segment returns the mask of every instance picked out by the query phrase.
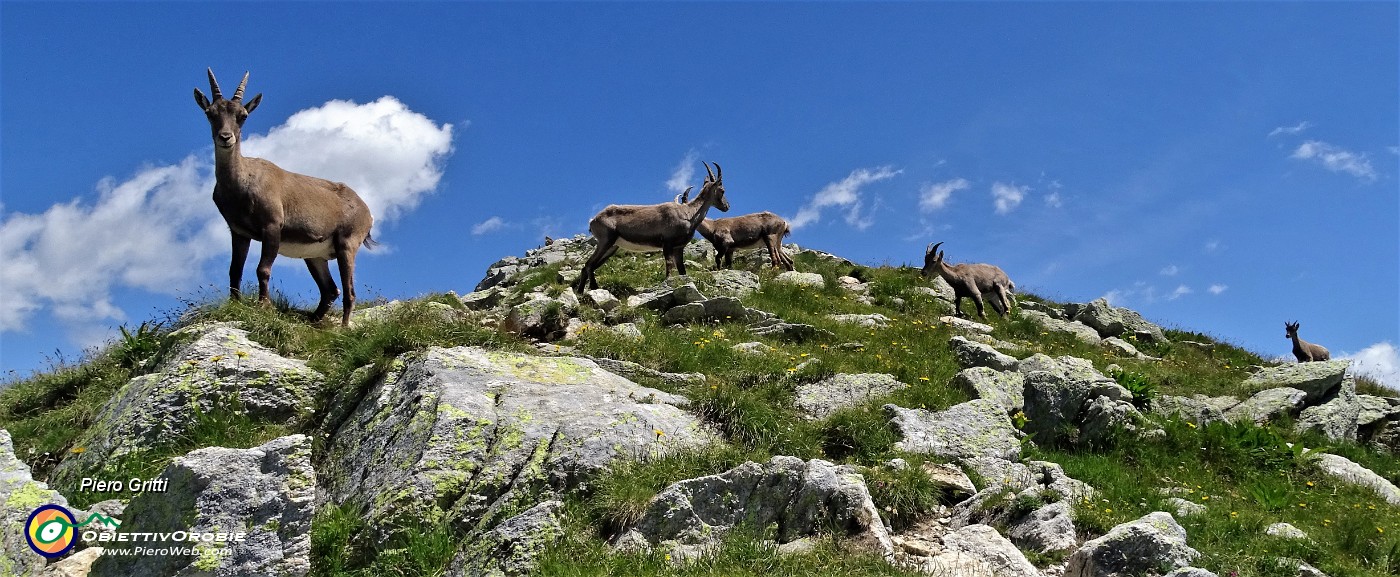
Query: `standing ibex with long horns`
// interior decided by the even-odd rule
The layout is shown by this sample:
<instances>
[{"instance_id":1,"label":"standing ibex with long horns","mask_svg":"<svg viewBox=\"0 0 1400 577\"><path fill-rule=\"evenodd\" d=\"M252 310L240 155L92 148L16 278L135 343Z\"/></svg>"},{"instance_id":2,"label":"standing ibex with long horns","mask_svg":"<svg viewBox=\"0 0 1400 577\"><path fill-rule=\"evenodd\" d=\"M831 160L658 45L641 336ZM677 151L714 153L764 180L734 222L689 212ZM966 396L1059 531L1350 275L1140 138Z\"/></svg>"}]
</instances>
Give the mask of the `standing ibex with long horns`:
<instances>
[{"instance_id":1,"label":"standing ibex with long horns","mask_svg":"<svg viewBox=\"0 0 1400 577\"><path fill-rule=\"evenodd\" d=\"M224 99L211 68L208 77L213 96L212 102L196 87L193 96L209 121L215 148L215 186L212 198L231 231L232 255L229 272L231 297L237 300L244 266L252 239L262 243L257 270L260 303L269 302L269 284L272 265L278 254L304 260L320 291L320 303L310 318L314 321L322 319L339 293L328 267L329 259L336 259L344 288L342 325L348 326L355 299L354 282L355 255L360 246L372 247L374 242L370 235L373 219L365 202L345 184L286 171L269 161L240 155L241 129L248 115L260 104L261 93L244 104L243 96L248 76L247 72L230 100Z\"/></svg>"},{"instance_id":2,"label":"standing ibex with long horns","mask_svg":"<svg viewBox=\"0 0 1400 577\"><path fill-rule=\"evenodd\" d=\"M992 297L990 301L993 309L1003 317L1014 303L1014 284L1002 269L994 265L978 263L966 263L954 265L946 264L943 259L944 253L937 249L944 243L931 244L926 250L925 264L921 272L924 277L939 275L953 288L955 295L954 303L955 315L959 317L967 316L960 309L961 300L966 296L975 303L979 317L985 320L983 294Z\"/></svg>"},{"instance_id":3,"label":"standing ibex with long horns","mask_svg":"<svg viewBox=\"0 0 1400 577\"><path fill-rule=\"evenodd\" d=\"M729 208L722 182L722 170L716 162L713 171L705 164L708 175L696 198L685 203L669 202L652 205L609 205L589 221L589 230L598 243L573 286L577 292L598 288L595 271L621 248L636 252L661 252L666 262L666 277L669 277L673 262L680 275L685 275L684 249L708 211L713 206L727 212Z\"/></svg>"}]
</instances>

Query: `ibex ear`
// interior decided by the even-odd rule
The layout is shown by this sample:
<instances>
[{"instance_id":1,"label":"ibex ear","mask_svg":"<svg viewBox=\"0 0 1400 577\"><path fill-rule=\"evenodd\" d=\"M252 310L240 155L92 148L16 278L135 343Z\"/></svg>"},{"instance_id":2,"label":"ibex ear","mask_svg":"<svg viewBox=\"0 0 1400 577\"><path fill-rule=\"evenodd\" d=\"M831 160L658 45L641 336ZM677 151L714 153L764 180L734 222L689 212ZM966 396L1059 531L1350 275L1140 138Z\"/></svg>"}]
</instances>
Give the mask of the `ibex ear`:
<instances>
[{"instance_id":1,"label":"ibex ear","mask_svg":"<svg viewBox=\"0 0 1400 577\"><path fill-rule=\"evenodd\" d=\"M260 93L244 104L245 111L250 113L259 105L262 94Z\"/></svg>"},{"instance_id":2,"label":"ibex ear","mask_svg":"<svg viewBox=\"0 0 1400 577\"><path fill-rule=\"evenodd\" d=\"M205 110L209 107L210 103L204 94L196 87L194 90L194 96L197 103L200 106L201 110Z\"/></svg>"}]
</instances>

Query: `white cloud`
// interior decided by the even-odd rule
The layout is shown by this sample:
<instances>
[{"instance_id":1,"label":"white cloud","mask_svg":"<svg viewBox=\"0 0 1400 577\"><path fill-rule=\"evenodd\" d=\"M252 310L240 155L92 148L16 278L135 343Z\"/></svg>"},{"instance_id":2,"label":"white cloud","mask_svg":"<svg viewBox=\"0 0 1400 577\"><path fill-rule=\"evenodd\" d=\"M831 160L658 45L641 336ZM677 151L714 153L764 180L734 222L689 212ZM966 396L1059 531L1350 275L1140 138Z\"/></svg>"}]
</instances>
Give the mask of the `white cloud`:
<instances>
[{"instance_id":1,"label":"white cloud","mask_svg":"<svg viewBox=\"0 0 1400 577\"><path fill-rule=\"evenodd\" d=\"M1123 302L1124 296L1124 292L1118 289L1113 289L1100 296L1111 305L1118 306Z\"/></svg>"},{"instance_id":2,"label":"white cloud","mask_svg":"<svg viewBox=\"0 0 1400 577\"><path fill-rule=\"evenodd\" d=\"M1047 206L1054 208L1059 208L1063 206L1063 202L1060 193L1057 191L1049 194L1044 197L1044 201Z\"/></svg>"},{"instance_id":3,"label":"white cloud","mask_svg":"<svg viewBox=\"0 0 1400 577\"><path fill-rule=\"evenodd\" d=\"M541 216L532 219L530 223L537 231L540 236L559 237L561 232L565 230L564 220L556 216Z\"/></svg>"},{"instance_id":4,"label":"white cloud","mask_svg":"<svg viewBox=\"0 0 1400 577\"><path fill-rule=\"evenodd\" d=\"M1299 146L1290 157L1294 159L1315 161L1331 171L1346 173L1368 182L1376 180L1377 174L1366 155L1352 152L1331 144L1314 140L1310 140Z\"/></svg>"},{"instance_id":5,"label":"white cloud","mask_svg":"<svg viewBox=\"0 0 1400 577\"><path fill-rule=\"evenodd\" d=\"M1367 376L1396 391L1400 391L1400 353L1394 345L1388 342L1380 342L1353 354L1344 354L1338 358L1352 359L1352 366L1356 373Z\"/></svg>"},{"instance_id":6,"label":"white cloud","mask_svg":"<svg viewBox=\"0 0 1400 577\"><path fill-rule=\"evenodd\" d=\"M1226 291L1229 287L1223 284L1211 284L1207 290L1213 295L1219 295Z\"/></svg>"},{"instance_id":7,"label":"white cloud","mask_svg":"<svg viewBox=\"0 0 1400 577\"><path fill-rule=\"evenodd\" d=\"M1164 276L1174 276L1180 272L1179 266L1174 265L1169 265L1160 270L1159 273Z\"/></svg>"},{"instance_id":8,"label":"white cloud","mask_svg":"<svg viewBox=\"0 0 1400 577\"><path fill-rule=\"evenodd\" d=\"M1273 137L1281 134L1294 135L1299 134L1314 125L1308 121L1302 121L1297 125L1290 127L1277 127L1269 133L1268 137Z\"/></svg>"},{"instance_id":9,"label":"white cloud","mask_svg":"<svg viewBox=\"0 0 1400 577\"><path fill-rule=\"evenodd\" d=\"M212 258L228 259L228 230L208 195L214 184L211 152L192 154L176 165L144 167L123 182L109 177L98 183L95 201L79 199L53 206L40 214L8 213L0 221L0 286L4 286L4 298L0 300L0 331L23 330L33 316L45 308L66 324L71 334L91 332L89 324L126 318L111 294L118 288L134 288L169 295L198 285L203 265ZM451 150L451 125L437 125L390 97L362 105L339 101L299 112L265 136L248 135L243 153L261 155L287 169L296 170L347 183L364 197L379 223L411 209L439 182L443 160Z\"/></svg>"},{"instance_id":10,"label":"white cloud","mask_svg":"<svg viewBox=\"0 0 1400 577\"><path fill-rule=\"evenodd\" d=\"M202 261L227 248L227 230L207 194L213 188L212 167L191 155L177 165L145 168L120 185L108 177L97 185L98 198L92 204L77 200L52 206L41 214L9 213L0 224L0 283L4 288L4 298L0 300L0 331L23 330L31 316L47 306L63 321L124 320L124 315L111 300L111 287L126 286L164 293L196 281Z\"/></svg>"},{"instance_id":11,"label":"white cloud","mask_svg":"<svg viewBox=\"0 0 1400 577\"><path fill-rule=\"evenodd\" d=\"M365 104L337 100L293 114L285 123L272 129L266 136L256 135L246 137L243 151L245 155L265 158L288 170L346 183L366 201L377 224L395 220L400 214L416 207L423 196L435 189L442 175L442 165L452 150L452 124L438 125L424 115L412 111L394 97L386 96Z\"/></svg>"},{"instance_id":12,"label":"white cloud","mask_svg":"<svg viewBox=\"0 0 1400 577\"><path fill-rule=\"evenodd\" d=\"M1175 288L1167 298L1170 300L1175 300L1183 296L1193 293L1195 291L1183 284Z\"/></svg>"},{"instance_id":13,"label":"white cloud","mask_svg":"<svg viewBox=\"0 0 1400 577\"><path fill-rule=\"evenodd\" d=\"M994 199L995 210L997 214L1006 214L1015 209L1022 201L1025 195L1029 190L1029 186L1019 186L997 182L992 185L991 193Z\"/></svg>"},{"instance_id":14,"label":"white cloud","mask_svg":"<svg viewBox=\"0 0 1400 577\"><path fill-rule=\"evenodd\" d=\"M691 182L695 174L695 164L699 161L697 150L691 149L685 155L678 165L673 171L671 177L667 180L666 185L668 189L675 193L681 193L688 187L695 186Z\"/></svg>"},{"instance_id":15,"label":"white cloud","mask_svg":"<svg viewBox=\"0 0 1400 577\"><path fill-rule=\"evenodd\" d=\"M1221 248L1221 243L1217 240L1210 240L1203 245L1203 249L1207 252L1215 252Z\"/></svg>"},{"instance_id":16,"label":"white cloud","mask_svg":"<svg viewBox=\"0 0 1400 577\"><path fill-rule=\"evenodd\" d=\"M800 208L796 216L790 220L791 228L796 229L820 221L822 209L829 207L840 207L846 210L845 218L847 223L862 230L874 223L871 219L862 219L862 203L861 188L868 184L892 178L903 171L884 166L873 169L856 169L843 180L829 184L816 194L807 204Z\"/></svg>"},{"instance_id":17,"label":"white cloud","mask_svg":"<svg viewBox=\"0 0 1400 577\"><path fill-rule=\"evenodd\" d=\"M939 183L925 184L920 191L919 207L921 212L928 213L940 209L945 206L950 199L953 192L969 188L970 184L966 179L957 178Z\"/></svg>"},{"instance_id":18,"label":"white cloud","mask_svg":"<svg viewBox=\"0 0 1400 577\"><path fill-rule=\"evenodd\" d=\"M502 229L506 226L506 222L499 216L493 216L473 226L471 230L471 234L476 235L481 235L491 233Z\"/></svg>"},{"instance_id":19,"label":"white cloud","mask_svg":"<svg viewBox=\"0 0 1400 577\"><path fill-rule=\"evenodd\" d=\"M1116 288L1108 291L1100 296L1115 306L1129 306L1130 304L1155 303L1159 297L1157 288L1144 281L1136 281L1131 288L1123 289ZM1183 285L1176 290L1185 289L1187 295L1191 290ZM1178 295L1174 292L1168 299L1175 299Z\"/></svg>"}]
</instances>

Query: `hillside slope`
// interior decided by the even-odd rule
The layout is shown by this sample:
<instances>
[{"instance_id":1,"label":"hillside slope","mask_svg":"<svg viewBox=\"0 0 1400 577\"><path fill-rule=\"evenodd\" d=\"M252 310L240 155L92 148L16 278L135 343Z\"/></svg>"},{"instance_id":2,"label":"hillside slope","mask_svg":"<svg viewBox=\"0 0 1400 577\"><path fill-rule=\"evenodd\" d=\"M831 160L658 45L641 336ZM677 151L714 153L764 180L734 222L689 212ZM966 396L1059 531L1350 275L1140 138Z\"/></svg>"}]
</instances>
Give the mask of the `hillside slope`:
<instances>
[{"instance_id":1,"label":"hillside slope","mask_svg":"<svg viewBox=\"0 0 1400 577\"><path fill-rule=\"evenodd\" d=\"M575 237L496 262L470 295L445 294L361 308L351 329L311 325L286 301L268 309L229 301L197 305L162 323L145 323L84 363L27 379L0 393L0 463L5 535L0 575L61 575L74 566L93 575L760 575L864 574L1053 575L1400 575L1400 398L1351 375L1345 362L1276 365L1204 334L1164 328L1105 302L1059 303L1024 294L1010 316L978 323L951 317L951 289L909 268L859 266L834 255L790 246L799 273L770 271L759 252L737 259L734 271L707 271L704 247L692 243L690 276L663 281L659 257L619 256L598 271L602 290L575 295L567 287L591 246ZM32 510L45 503L71 504L77 518L98 510L122 520L118 533L218 532L241 527L243 540L197 544L183 555L120 555L118 542L86 540L51 564L28 548L22 532ZM125 481L123 491L94 491L91 480ZM133 494L130 479L166 481Z\"/></svg>"}]
</instances>

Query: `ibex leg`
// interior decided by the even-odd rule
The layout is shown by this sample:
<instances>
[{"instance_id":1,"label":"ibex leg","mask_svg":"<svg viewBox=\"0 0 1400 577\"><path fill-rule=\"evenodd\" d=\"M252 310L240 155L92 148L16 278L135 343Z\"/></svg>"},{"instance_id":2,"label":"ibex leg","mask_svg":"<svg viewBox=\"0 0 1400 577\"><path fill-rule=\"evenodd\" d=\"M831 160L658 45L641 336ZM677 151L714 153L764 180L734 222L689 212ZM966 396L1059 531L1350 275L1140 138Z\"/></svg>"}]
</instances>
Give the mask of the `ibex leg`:
<instances>
[{"instance_id":1,"label":"ibex leg","mask_svg":"<svg viewBox=\"0 0 1400 577\"><path fill-rule=\"evenodd\" d=\"M264 233L259 262L256 270L259 286L259 302L265 304L270 302L270 281L272 266L277 256L280 245L280 228L269 234Z\"/></svg>"},{"instance_id":2,"label":"ibex leg","mask_svg":"<svg viewBox=\"0 0 1400 577\"><path fill-rule=\"evenodd\" d=\"M343 307L342 326L348 327L356 298L354 284L355 250L351 249L338 256L337 261L344 291L342 298Z\"/></svg>"},{"instance_id":3,"label":"ibex leg","mask_svg":"<svg viewBox=\"0 0 1400 577\"><path fill-rule=\"evenodd\" d=\"M320 300L317 307L311 316L311 321L318 321L324 317L331 304L340 293L335 284L328 266L328 259L305 259L309 271L319 290Z\"/></svg>"},{"instance_id":4,"label":"ibex leg","mask_svg":"<svg viewBox=\"0 0 1400 577\"><path fill-rule=\"evenodd\" d=\"M243 270L250 247L251 238L232 232L232 253L229 271L230 283L230 297L235 300L240 298L241 291L240 287Z\"/></svg>"}]
</instances>

